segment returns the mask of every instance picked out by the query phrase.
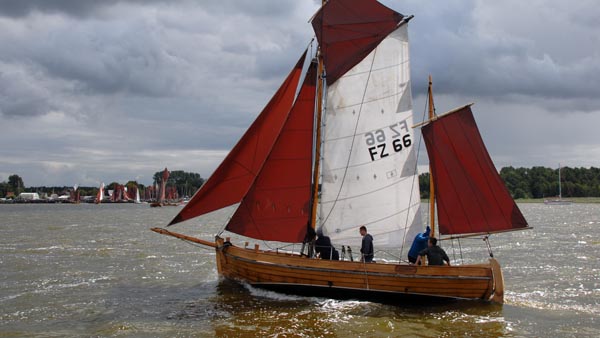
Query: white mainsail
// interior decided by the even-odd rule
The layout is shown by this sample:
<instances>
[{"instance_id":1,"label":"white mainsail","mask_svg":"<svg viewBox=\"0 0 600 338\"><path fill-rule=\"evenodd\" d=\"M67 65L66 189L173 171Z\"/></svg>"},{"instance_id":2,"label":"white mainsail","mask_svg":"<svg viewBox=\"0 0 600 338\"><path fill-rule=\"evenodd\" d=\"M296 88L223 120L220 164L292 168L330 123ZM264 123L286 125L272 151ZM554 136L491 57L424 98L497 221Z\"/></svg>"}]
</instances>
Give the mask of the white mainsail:
<instances>
[{"instance_id":1,"label":"white mainsail","mask_svg":"<svg viewBox=\"0 0 600 338\"><path fill-rule=\"evenodd\" d=\"M105 185L103 181L100 185L99 190L97 196L96 203L101 203L104 198L104 191Z\"/></svg>"},{"instance_id":2,"label":"white mainsail","mask_svg":"<svg viewBox=\"0 0 600 338\"><path fill-rule=\"evenodd\" d=\"M319 218L324 234L329 235L333 243L346 244L359 247L361 238L357 229L364 224L373 237L376 248L399 248L405 243L409 243L422 228L418 179L416 167L416 141L411 126L413 125L407 25L406 22L389 35L367 57L327 88L327 105L324 114L324 130L321 190L321 206Z\"/></svg>"}]
</instances>

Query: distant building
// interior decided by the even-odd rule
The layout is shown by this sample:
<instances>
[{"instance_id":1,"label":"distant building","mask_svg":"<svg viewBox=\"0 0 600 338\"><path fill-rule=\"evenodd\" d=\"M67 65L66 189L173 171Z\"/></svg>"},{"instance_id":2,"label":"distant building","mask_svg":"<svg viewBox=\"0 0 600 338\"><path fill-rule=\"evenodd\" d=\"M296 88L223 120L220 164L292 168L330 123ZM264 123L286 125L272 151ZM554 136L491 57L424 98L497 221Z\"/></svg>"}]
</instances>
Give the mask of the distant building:
<instances>
[{"instance_id":1,"label":"distant building","mask_svg":"<svg viewBox=\"0 0 600 338\"><path fill-rule=\"evenodd\" d=\"M24 192L19 194L18 199L27 200L39 200L40 198L39 194L38 193L34 193Z\"/></svg>"}]
</instances>

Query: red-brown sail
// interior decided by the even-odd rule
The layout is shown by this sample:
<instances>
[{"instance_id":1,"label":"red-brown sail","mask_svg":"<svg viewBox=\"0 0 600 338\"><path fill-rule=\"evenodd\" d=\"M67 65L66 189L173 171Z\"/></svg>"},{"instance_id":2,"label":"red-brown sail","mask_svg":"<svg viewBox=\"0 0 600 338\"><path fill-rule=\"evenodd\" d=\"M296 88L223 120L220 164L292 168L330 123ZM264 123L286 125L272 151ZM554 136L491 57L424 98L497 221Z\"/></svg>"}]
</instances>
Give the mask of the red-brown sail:
<instances>
[{"instance_id":1,"label":"red-brown sail","mask_svg":"<svg viewBox=\"0 0 600 338\"><path fill-rule=\"evenodd\" d=\"M161 175L160 192L159 202L161 202L165 201L166 197L166 184L168 179L170 175L170 173L167 168L165 168Z\"/></svg>"},{"instance_id":2,"label":"red-brown sail","mask_svg":"<svg viewBox=\"0 0 600 338\"><path fill-rule=\"evenodd\" d=\"M497 232L528 227L527 223L505 186L492 161L483 142L469 106L466 106L433 120L421 129L425 140L435 186L440 234L469 234Z\"/></svg>"},{"instance_id":3,"label":"red-brown sail","mask_svg":"<svg viewBox=\"0 0 600 338\"><path fill-rule=\"evenodd\" d=\"M314 17L312 21L313 28L319 42L327 74L326 78L328 86L334 82L363 59L390 33L395 30L404 17L404 16L386 7L375 0L329 0Z\"/></svg>"},{"instance_id":4,"label":"red-brown sail","mask_svg":"<svg viewBox=\"0 0 600 338\"><path fill-rule=\"evenodd\" d=\"M313 137L315 96L316 92L316 62L313 62L308 71L296 101L282 130L272 150L252 186L226 227L229 231L252 238L285 242L301 242L305 235L310 212Z\"/></svg>"},{"instance_id":5,"label":"red-brown sail","mask_svg":"<svg viewBox=\"0 0 600 338\"><path fill-rule=\"evenodd\" d=\"M251 186L272 148L286 120L291 108L301 74L306 52L305 52L274 96L218 168L172 221L169 226L206 213L240 202Z\"/></svg>"}]
</instances>

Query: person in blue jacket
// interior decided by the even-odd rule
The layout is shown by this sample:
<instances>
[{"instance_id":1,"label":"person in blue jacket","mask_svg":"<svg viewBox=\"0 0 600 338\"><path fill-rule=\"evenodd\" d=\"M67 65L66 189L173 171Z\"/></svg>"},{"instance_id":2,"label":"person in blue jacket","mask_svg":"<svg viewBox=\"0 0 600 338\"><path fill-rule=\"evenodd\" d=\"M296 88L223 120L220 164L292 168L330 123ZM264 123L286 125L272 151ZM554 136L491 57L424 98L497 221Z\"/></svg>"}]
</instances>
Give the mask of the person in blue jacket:
<instances>
[{"instance_id":1,"label":"person in blue jacket","mask_svg":"<svg viewBox=\"0 0 600 338\"><path fill-rule=\"evenodd\" d=\"M408 253L408 259L411 264L415 264L420 251L428 247L428 242L431 229L427 225L425 233L420 233L416 235L410 249Z\"/></svg>"}]
</instances>

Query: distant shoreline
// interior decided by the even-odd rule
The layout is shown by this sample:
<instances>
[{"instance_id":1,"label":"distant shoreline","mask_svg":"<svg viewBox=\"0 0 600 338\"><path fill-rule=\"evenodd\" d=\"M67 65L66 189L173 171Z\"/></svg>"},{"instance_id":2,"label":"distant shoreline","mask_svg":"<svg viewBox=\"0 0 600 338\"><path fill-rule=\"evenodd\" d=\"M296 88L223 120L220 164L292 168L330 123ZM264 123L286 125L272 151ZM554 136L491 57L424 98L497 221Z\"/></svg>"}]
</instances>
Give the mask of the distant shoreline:
<instances>
[{"instance_id":1,"label":"distant shoreline","mask_svg":"<svg viewBox=\"0 0 600 338\"><path fill-rule=\"evenodd\" d=\"M562 201L563 200L574 203L600 203L600 197L570 197L568 198L562 198ZM548 197L548 198L526 199L516 199L515 201L518 203L544 203L545 200L552 200L557 197Z\"/></svg>"},{"instance_id":2,"label":"distant shoreline","mask_svg":"<svg viewBox=\"0 0 600 338\"><path fill-rule=\"evenodd\" d=\"M566 198L562 198L563 200L574 203L588 204L593 203L600 203L600 197L570 197ZM543 204L545 200L552 200L557 197L549 197L547 198L535 198L519 199L515 199L515 202L520 203L539 203ZM421 203L427 203L430 201L427 199L421 199Z\"/></svg>"},{"instance_id":3,"label":"distant shoreline","mask_svg":"<svg viewBox=\"0 0 600 338\"><path fill-rule=\"evenodd\" d=\"M0 205L5 204L76 204L71 202L65 201L48 201L44 200L22 201L4 201L0 200ZM568 198L563 198L563 200L574 203L587 204L596 203L600 203L600 197L572 197ZM532 199L516 199L515 202L520 203L539 203L543 204L545 200L554 198L539 198L535 199L531 198ZM131 202L103 202L103 204L136 204ZM421 203L427 203L430 201L427 199L421 199ZM89 202L81 202L81 204L94 204Z\"/></svg>"}]
</instances>

